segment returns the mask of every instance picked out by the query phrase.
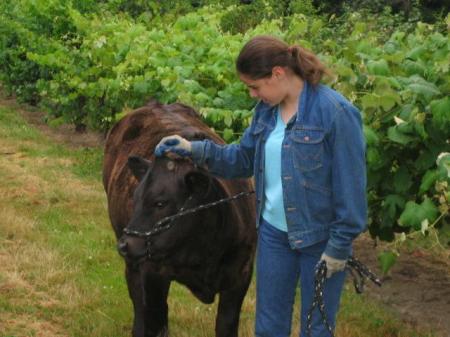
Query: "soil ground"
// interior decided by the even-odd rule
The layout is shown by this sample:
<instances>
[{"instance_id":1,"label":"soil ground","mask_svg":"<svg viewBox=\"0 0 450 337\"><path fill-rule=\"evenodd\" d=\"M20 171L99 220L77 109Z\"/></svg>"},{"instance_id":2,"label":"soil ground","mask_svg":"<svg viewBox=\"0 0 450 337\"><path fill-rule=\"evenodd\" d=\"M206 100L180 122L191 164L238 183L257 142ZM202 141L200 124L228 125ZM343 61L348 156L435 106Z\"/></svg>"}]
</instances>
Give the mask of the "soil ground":
<instances>
[{"instance_id":1,"label":"soil ground","mask_svg":"<svg viewBox=\"0 0 450 337\"><path fill-rule=\"evenodd\" d=\"M423 249L418 248L413 250L406 250L402 251L395 265L386 276L382 278L383 285L380 289L368 281L364 296L383 303L404 321L419 327L431 327L439 337L450 337L450 260L448 254L435 254ZM74 127L66 126L55 128L50 127L44 123L44 115L35 109L20 105L12 98L7 98L0 91L0 106L6 106L11 107L18 111L33 125L38 128L46 135L56 142L75 147L93 147L104 146L104 135L88 131L81 133L76 132ZM363 235L355 241L354 250L354 255L378 275L381 275L377 259L378 254L384 250L386 245L382 243L375 245L373 240L367 235Z\"/></svg>"},{"instance_id":2,"label":"soil ground","mask_svg":"<svg viewBox=\"0 0 450 337\"><path fill-rule=\"evenodd\" d=\"M420 248L412 250L402 249L396 263L386 276L382 278L383 284L380 288L368 282L365 293L371 298L378 300L393 310L403 320L415 326L430 327L435 331L437 336L444 337L450 337L450 261L447 255L439 255ZM380 243L376 246L371 238L367 235L363 235L354 242L354 255L378 275L381 275L377 258L378 254L383 251L386 244Z\"/></svg>"}]
</instances>

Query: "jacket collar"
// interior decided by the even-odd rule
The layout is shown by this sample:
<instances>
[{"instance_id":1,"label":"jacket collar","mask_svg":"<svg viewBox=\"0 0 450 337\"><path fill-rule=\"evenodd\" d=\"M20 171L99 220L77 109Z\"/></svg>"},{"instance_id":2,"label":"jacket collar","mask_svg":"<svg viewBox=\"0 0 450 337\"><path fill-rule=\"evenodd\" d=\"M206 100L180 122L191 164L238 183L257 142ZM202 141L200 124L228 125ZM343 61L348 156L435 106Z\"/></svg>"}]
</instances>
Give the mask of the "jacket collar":
<instances>
[{"instance_id":1,"label":"jacket collar","mask_svg":"<svg viewBox=\"0 0 450 337\"><path fill-rule=\"evenodd\" d=\"M303 122L305 114L307 111L306 107L307 105L307 101L309 97L312 87L305 79L303 89L299 98L299 99L296 116L296 122L297 124L301 124Z\"/></svg>"}]
</instances>

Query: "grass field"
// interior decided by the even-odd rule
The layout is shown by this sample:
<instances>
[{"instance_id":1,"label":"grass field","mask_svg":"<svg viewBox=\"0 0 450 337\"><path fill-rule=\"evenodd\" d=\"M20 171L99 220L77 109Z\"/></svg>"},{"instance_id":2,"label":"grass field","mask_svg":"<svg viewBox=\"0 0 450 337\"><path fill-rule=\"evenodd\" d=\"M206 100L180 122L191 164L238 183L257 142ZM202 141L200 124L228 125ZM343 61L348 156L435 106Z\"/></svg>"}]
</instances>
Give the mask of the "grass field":
<instances>
[{"instance_id":1,"label":"grass field","mask_svg":"<svg viewBox=\"0 0 450 337\"><path fill-rule=\"evenodd\" d=\"M41 132L28 124L13 107L0 107L0 337L56 336L85 337L113 337L130 336L132 310L123 275L123 263L115 249L115 241L107 216L106 201L101 182L102 149L74 148L55 143ZM397 319L394 314L365 295L356 295L349 282L344 295L337 328L337 337L433 337L431 333L420 331ZM202 305L183 287L173 282L169 297L170 332L172 337L214 337L215 306ZM242 309L240 332L241 337L252 337L255 301L253 282ZM298 310L295 311L292 336L298 336Z\"/></svg>"}]
</instances>

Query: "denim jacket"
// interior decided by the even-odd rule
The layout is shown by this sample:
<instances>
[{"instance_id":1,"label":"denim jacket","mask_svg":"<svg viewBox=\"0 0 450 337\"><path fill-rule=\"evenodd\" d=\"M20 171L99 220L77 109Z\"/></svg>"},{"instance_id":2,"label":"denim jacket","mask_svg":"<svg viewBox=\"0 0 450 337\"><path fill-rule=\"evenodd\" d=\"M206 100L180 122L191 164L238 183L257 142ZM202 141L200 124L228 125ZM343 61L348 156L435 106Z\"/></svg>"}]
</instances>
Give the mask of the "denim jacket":
<instances>
[{"instance_id":1,"label":"denim jacket","mask_svg":"<svg viewBox=\"0 0 450 337\"><path fill-rule=\"evenodd\" d=\"M365 146L360 113L352 104L341 95L327 86L321 85L314 87L306 82L300 97L298 111L286 126L281 155L281 167L283 198L288 229L288 239L292 248L297 250L328 239L325 254L338 259L347 259L351 253L353 239L366 228L367 205L366 194ZM257 220L258 227L264 201L264 161L271 158L264 158L264 146L268 136L275 126L275 108L260 101L256 107L251 125L246 129L239 144L219 145L208 140L192 142L192 158L198 165L206 165L212 174L226 178L249 177L254 176L255 180Z\"/></svg>"}]
</instances>

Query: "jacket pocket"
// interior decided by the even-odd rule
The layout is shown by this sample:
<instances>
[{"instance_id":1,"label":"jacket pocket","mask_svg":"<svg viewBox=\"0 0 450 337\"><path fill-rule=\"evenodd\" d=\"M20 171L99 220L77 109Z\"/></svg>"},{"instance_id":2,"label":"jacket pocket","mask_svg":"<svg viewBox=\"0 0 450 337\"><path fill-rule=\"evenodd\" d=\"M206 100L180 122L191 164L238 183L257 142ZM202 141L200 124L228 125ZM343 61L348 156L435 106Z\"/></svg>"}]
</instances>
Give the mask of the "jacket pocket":
<instances>
[{"instance_id":1,"label":"jacket pocket","mask_svg":"<svg viewBox=\"0 0 450 337\"><path fill-rule=\"evenodd\" d=\"M331 223L334 214L332 202L332 195L331 191L325 188L310 182L304 181L301 183L305 189L306 203L305 207L307 208L311 223L321 224L325 225Z\"/></svg>"},{"instance_id":2,"label":"jacket pocket","mask_svg":"<svg viewBox=\"0 0 450 337\"><path fill-rule=\"evenodd\" d=\"M323 129L315 128L309 128L305 127L300 129L293 129L290 136L292 144L294 167L304 172L315 170L323 166L323 161L324 133Z\"/></svg>"}]
</instances>

